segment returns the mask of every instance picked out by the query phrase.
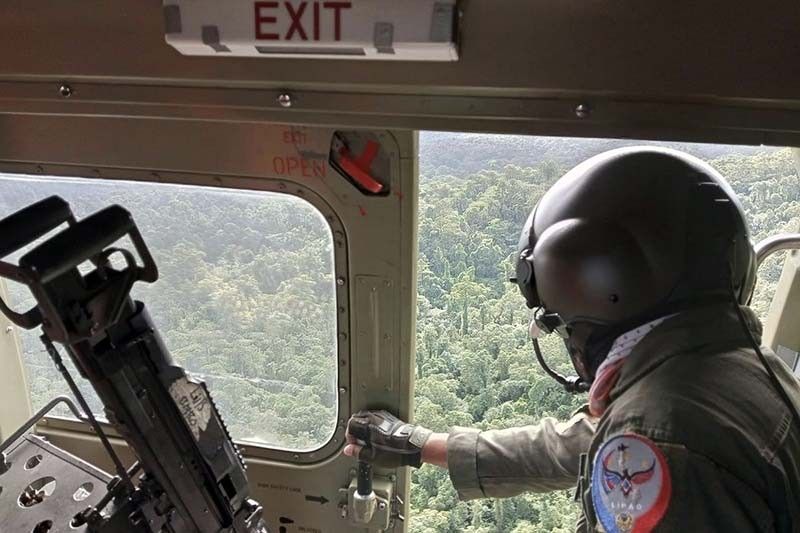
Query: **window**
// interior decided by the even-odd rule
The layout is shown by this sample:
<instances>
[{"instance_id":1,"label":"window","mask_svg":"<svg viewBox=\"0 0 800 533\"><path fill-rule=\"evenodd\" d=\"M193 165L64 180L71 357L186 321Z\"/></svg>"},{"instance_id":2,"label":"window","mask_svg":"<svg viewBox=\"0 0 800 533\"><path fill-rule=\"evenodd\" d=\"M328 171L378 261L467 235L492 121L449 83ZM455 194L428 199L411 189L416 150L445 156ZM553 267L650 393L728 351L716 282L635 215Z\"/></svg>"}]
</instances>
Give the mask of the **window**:
<instances>
[{"instance_id":1,"label":"window","mask_svg":"<svg viewBox=\"0 0 800 533\"><path fill-rule=\"evenodd\" d=\"M782 231L797 231L800 220L800 182L790 149L712 145L445 133L420 134L420 188L416 394L415 421L440 432L456 425L493 429L537 423L545 415L565 419L586 397L568 395L540 370L533 357L526 334L528 311L516 287L507 282L522 225L536 201L563 173L585 159L609 149L627 145L654 144L686 151L706 160L729 180L744 205L755 241ZM573 501L573 491L560 491L542 495L528 494L513 499L459 502L445 471L427 466L412 474L410 533L498 531L520 533L573 531L580 508ZM776 255L762 265L753 305L764 318L784 261ZM542 344L561 372L574 374L560 340L549 335Z\"/></svg>"},{"instance_id":2,"label":"window","mask_svg":"<svg viewBox=\"0 0 800 533\"><path fill-rule=\"evenodd\" d=\"M153 285L137 284L132 296L145 302L175 359L192 373L206 381L235 440L292 451L310 451L324 446L334 434L337 417L337 341L335 276L331 230L323 215L305 200L283 194L161 184L6 175L0 174L0 217L54 193L69 201L78 219L113 203L130 210L158 264L161 279ZM22 332L24 358L33 406L37 409L57 394L68 394L67 386L57 373L34 332ZM9 287L15 308L31 302L24 286ZM98 415L101 407L95 395L89 392L90 403Z\"/></svg>"}]
</instances>

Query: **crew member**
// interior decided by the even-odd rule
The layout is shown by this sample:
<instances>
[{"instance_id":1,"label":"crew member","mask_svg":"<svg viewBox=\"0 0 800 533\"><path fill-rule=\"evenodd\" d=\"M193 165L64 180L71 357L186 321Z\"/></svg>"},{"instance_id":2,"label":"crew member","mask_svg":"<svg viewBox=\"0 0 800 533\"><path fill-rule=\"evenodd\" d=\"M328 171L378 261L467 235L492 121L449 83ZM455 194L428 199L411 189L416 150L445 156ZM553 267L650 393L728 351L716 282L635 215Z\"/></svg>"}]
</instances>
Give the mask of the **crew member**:
<instances>
[{"instance_id":1,"label":"crew member","mask_svg":"<svg viewBox=\"0 0 800 533\"><path fill-rule=\"evenodd\" d=\"M456 427L444 435L401 421L383 410L357 413L348 423L349 441L344 453L390 468L430 463L446 467L460 498L507 497L527 491L546 491L576 486L583 510L578 531L643 532L653 531L800 532L800 386L784 363L768 349L760 346L761 324L747 305L753 292L757 266L743 210L728 183L710 166L691 156L671 150L641 147L609 151L587 160L566 174L542 198L524 225L518 253L516 282L533 314L532 337L553 332L563 338L579 378L567 380L548 370L572 390L589 390L588 404L567 423L546 419L536 426L487 431Z\"/></svg>"}]
</instances>

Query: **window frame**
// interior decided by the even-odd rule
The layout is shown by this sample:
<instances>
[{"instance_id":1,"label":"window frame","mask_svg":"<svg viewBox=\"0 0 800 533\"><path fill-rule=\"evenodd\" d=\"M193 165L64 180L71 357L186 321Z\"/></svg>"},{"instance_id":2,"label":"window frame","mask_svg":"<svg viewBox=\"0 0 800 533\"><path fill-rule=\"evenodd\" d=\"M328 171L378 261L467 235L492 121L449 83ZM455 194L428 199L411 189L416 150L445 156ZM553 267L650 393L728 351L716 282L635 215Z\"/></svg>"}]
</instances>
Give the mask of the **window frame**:
<instances>
[{"instance_id":1,"label":"window frame","mask_svg":"<svg viewBox=\"0 0 800 533\"><path fill-rule=\"evenodd\" d=\"M296 197L306 201L320 213L326 222L333 241L333 259L335 287L337 362L336 366L337 414L334 432L324 444L312 450L302 451L264 445L249 441L236 441L239 451L246 457L270 462L309 465L320 463L334 458L345 444L345 424L351 413L350 390L350 305L348 245L347 234L342 220L333 207L312 189L293 181L267 177L252 177L173 172L156 172L122 169L99 169L95 167L47 165L47 172L38 164L32 173L30 165L3 165L2 174L14 174L58 178L75 178L143 183L153 183L196 186L211 189L224 189L241 191L277 193ZM46 417L36 425L47 431L66 432L83 437L95 434L90 426L83 422L62 417ZM110 438L121 438L112 425L106 422L100 422Z\"/></svg>"}]
</instances>

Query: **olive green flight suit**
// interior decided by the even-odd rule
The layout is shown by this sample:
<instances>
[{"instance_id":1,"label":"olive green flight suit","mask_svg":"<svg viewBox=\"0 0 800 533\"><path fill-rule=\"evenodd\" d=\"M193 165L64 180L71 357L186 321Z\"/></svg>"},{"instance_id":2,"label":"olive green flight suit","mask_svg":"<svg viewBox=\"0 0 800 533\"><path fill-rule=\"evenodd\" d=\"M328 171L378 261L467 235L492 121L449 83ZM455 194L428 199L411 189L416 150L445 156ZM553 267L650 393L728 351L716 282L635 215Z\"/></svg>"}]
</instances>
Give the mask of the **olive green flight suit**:
<instances>
[{"instance_id":1,"label":"olive green flight suit","mask_svg":"<svg viewBox=\"0 0 800 533\"><path fill-rule=\"evenodd\" d=\"M800 428L796 427L791 413L774 388L747 339L731 304L718 304L682 312L659 325L633 348L611 393L609 408L598 421L582 411L564 424L548 418L536 426L480 432L474 429L454 428L448 439L448 463L451 480L462 499L512 496L526 491L539 492L568 488L578 479L577 495L584 509L577 531L603 531L595 512L591 488L596 454L609 439L629 433L644 437L664 456L671 481L671 497L654 531L800 532ZM766 347L762 351L796 405L800 406L800 387L786 365ZM743 308L752 332L759 341L762 327L750 309Z\"/></svg>"}]
</instances>

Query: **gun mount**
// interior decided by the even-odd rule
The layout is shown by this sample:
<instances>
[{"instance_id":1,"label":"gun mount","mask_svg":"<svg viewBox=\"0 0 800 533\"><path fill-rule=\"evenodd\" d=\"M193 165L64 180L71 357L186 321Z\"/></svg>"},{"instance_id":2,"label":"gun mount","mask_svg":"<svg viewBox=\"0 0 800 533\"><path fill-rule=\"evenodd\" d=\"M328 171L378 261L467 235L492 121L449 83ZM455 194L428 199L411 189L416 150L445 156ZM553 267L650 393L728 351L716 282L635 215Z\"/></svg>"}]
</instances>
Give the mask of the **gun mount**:
<instances>
[{"instance_id":1,"label":"gun mount","mask_svg":"<svg viewBox=\"0 0 800 533\"><path fill-rule=\"evenodd\" d=\"M16 312L0 299L0 311L18 326L28 329L42 327L41 340L84 411L82 416L68 398L57 398L0 446L0 475L5 477L0 498L0 518L7 531L85 531L95 533L163 532L168 533L266 533L261 506L250 498L245 465L204 383L188 375L171 357L143 303L129 297L135 282L154 283L158 277L157 267L128 211L114 205L77 222L66 201L52 196L0 221L0 276L27 285L37 304L26 312ZM92 425L115 464L116 475L111 475L26 432L58 402L66 402L76 417ZM106 418L133 449L139 461L125 469L66 368L55 343L62 345L83 378L90 382L104 406ZM66 223L68 227L34 247L14 265L2 260L35 242ZM133 250L113 245L126 237L133 245ZM77 268L88 263L92 266L85 275ZM26 473L36 466L33 482ZM106 486L107 492L91 490L95 486Z\"/></svg>"}]
</instances>

